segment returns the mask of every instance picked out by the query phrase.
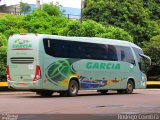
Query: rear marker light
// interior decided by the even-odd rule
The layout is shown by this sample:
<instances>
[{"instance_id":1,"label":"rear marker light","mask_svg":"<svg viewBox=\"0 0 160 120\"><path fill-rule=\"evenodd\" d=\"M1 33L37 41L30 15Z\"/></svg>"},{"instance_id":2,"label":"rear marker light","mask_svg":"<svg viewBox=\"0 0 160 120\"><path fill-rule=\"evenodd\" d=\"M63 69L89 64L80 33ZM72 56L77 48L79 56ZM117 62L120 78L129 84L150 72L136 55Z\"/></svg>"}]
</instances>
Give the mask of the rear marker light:
<instances>
[{"instance_id":1,"label":"rear marker light","mask_svg":"<svg viewBox=\"0 0 160 120\"><path fill-rule=\"evenodd\" d=\"M6 69L7 80L9 80L10 82L11 78L10 75L9 66L7 64Z\"/></svg>"},{"instance_id":2,"label":"rear marker light","mask_svg":"<svg viewBox=\"0 0 160 120\"><path fill-rule=\"evenodd\" d=\"M40 66L37 65L36 68L35 76L33 80L34 81L40 80L41 78L41 71Z\"/></svg>"}]
</instances>

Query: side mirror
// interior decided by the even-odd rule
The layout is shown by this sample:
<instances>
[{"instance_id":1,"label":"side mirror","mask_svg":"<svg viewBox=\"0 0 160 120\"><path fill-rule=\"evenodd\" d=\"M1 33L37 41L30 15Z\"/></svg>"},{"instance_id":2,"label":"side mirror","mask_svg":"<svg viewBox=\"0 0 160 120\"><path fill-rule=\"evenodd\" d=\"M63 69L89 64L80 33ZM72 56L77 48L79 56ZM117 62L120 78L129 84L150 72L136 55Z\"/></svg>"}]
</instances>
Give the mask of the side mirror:
<instances>
[{"instance_id":1,"label":"side mirror","mask_svg":"<svg viewBox=\"0 0 160 120\"><path fill-rule=\"evenodd\" d=\"M151 65L151 61L150 57L143 54L140 54L141 58L141 63L140 67L142 72L146 73L149 69Z\"/></svg>"}]
</instances>

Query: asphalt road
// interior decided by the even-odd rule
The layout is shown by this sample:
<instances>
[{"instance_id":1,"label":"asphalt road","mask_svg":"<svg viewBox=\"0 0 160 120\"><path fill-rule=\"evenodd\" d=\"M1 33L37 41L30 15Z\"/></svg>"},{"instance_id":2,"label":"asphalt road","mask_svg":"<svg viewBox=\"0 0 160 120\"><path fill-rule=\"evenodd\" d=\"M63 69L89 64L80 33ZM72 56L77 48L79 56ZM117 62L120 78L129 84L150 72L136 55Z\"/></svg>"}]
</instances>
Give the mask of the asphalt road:
<instances>
[{"instance_id":1,"label":"asphalt road","mask_svg":"<svg viewBox=\"0 0 160 120\"><path fill-rule=\"evenodd\" d=\"M51 97L41 97L31 92L0 92L0 111L1 115L0 117L4 120L6 120L2 118L9 117L16 117L17 114L19 119L24 119L29 120L27 119L35 120L46 119L48 120L53 118L53 117L58 119L56 120L62 120L65 118L71 120L71 118L76 118L74 117L81 116L76 119L77 120L81 118L84 120L83 117L89 120L90 119L94 120L100 119L98 120L102 119L106 120L106 117L113 120L112 116L113 117L119 119L123 118L122 117L118 115L129 114L127 115L147 114L156 114L156 117L160 119L160 114L156 113L160 113L160 89L145 89L139 90L141 89L137 90L134 90L134 94L118 94L114 91L110 91L107 95L100 95L102 94L95 92L97 91L80 91L78 96L76 97L62 97L57 94L53 94L53 96Z\"/></svg>"}]
</instances>

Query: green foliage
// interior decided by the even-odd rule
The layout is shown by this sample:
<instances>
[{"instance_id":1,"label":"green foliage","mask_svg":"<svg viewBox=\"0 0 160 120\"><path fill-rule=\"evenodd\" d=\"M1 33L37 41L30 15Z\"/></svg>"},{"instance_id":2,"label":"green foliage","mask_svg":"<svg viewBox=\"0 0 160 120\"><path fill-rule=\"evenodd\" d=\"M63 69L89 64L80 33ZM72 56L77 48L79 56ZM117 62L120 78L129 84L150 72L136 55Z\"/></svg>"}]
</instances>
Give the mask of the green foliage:
<instances>
[{"instance_id":1,"label":"green foliage","mask_svg":"<svg viewBox=\"0 0 160 120\"><path fill-rule=\"evenodd\" d=\"M107 0L109 1L103 0L98 1L96 0L88 0L87 4L86 2L86 7L84 9L84 14L86 18L93 19L100 22L105 22L114 25L118 25L122 22L129 21L136 24L139 23L143 22L143 21L148 19L149 17L147 10L146 11L143 7L143 3L142 0L116 0L118 1L112 0Z\"/></svg>"},{"instance_id":2,"label":"green foliage","mask_svg":"<svg viewBox=\"0 0 160 120\"><path fill-rule=\"evenodd\" d=\"M5 36L5 34L4 36L1 32L0 35L0 47L5 46L7 46L7 40Z\"/></svg>"},{"instance_id":3,"label":"green foliage","mask_svg":"<svg viewBox=\"0 0 160 120\"><path fill-rule=\"evenodd\" d=\"M0 34L0 81L6 81L6 75L5 71L6 61L7 60L6 57L7 57L6 53L7 45L7 40L5 36L1 33Z\"/></svg>"},{"instance_id":4,"label":"green foliage","mask_svg":"<svg viewBox=\"0 0 160 120\"><path fill-rule=\"evenodd\" d=\"M24 23L23 23L26 30L27 28L28 32L37 33L43 33L44 31L44 35L46 33L51 34L48 29L49 29L51 21L51 17L45 12L39 9L40 10L36 10L32 12L34 13L26 15L24 18Z\"/></svg>"},{"instance_id":5,"label":"green foliage","mask_svg":"<svg viewBox=\"0 0 160 120\"><path fill-rule=\"evenodd\" d=\"M0 26L0 32L4 34L7 38L11 35L16 33L27 32L28 32L25 28L24 30L23 21L23 17L21 16L8 15L0 19L0 24L1 28Z\"/></svg>"},{"instance_id":6,"label":"green foliage","mask_svg":"<svg viewBox=\"0 0 160 120\"><path fill-rule=\"evenodd\" d=\"M28 30L28 32L33 33L51 34L58 34L58 31L66 26L66 24L68 21L68 19L63 17L62 15L61 17L55 16L51 16L46 12L42 10L38 9L36 10L32 12L34 13L26 15L24 18L24 24L23 22L24 28Z\"/></svg>"},{"instance_id":7,"label":"green foliage","mask_svg":"<svg viewBox=\"0 0 160 120\"><path fill-rule=\"evenodd\" d=\"M87 0L85 4L85 7L83 11L84 12L83 14L86 19L91 19L102 23L106 25L111 25L122 28L123 29L128 32L129 32L130 35L132 35L136 44L140 44L143 41L149 41L151 37L152 37L159 34L160 27L157 27L156 23L155 21L151 21L151 19L156 19L156 20L160 19L159 13L160 13L159 9L160 7L160 3L159 1L151 0L109 0L98 0L100 1L94 0ZM153 8L156 6L157 6L157 8Z\"/></svg>"},{"instance_id":8,"label":"green foliage","mask_svg":"<svg viewBox=\"0 0 160 120\"><path fill-rule=\"evenodd\" d=\"M59 35L70 36L82 36L81 33L81 23L79 21L75 21L71 22L71 20L66 27L67 28L65 28L59 32Z\"/></svg>"},{"instance_id":9,"label":"green foliage","mask_svg":"<svg viewBox=\"0 0 160 120\"><path fill-rule=\"evenodd\" d=\"M96 22L91 20L86 20L88 21L83 21L82 25L80 21L73 21L73 22L71 21L66 28L62 31L61 32L60 34L62 35L71 36L78 36L89 37L93 37L97 35L95 34L99 34L105 32L105 27L100 24Z\"/></svg>"},{"instance_id":10,"label":"green foliage","mask_svg":"<svg viewBox=\"0 0 160 120\"><path fill-rule=\"evenodd\" d=\"M10 29L5 31L4 33L7 38L11 35L16 34L23 33L27 33L28 31L26 29L22 28L12 28Z\"/></svg>"},{"instance_id":11,"label":"green foliage","mask_svg":"<svg viewBox=\"0 0 160 120\"><path fill-rule=\"evenodd\" d=\"M44 10L47 14L48 12L48 15L53 16L61 16L62 14L63 13L59 10L58 6L53 5L53 3L49 3L51 4L43 4L42 6L43 12Z\"/></svg>"},{"instance_id":12,"label":"green foliage","mask_svg":"<svg viewBox=\"0 0 160 120\"><path fill-rule=\"evenodd\" d=\"M152 65L157 66L159 66L160 64L160 35L158 35L153 37L152 37L150 42L145 42L143 43L144 47L143 49L145 53L151 57L152 61Z\"/></svg>"},{"instance_id":13,"label":"green foliage","mask_svg":"<svg viewBox=\"0 0 160 120\"><path fill-rule=\"evenodd\" d=\"M130 34L129 36L129 33L120 28L111 26L109 27L107 27L105 33L99 34L95 36L100 37L114 39L124 40L128 41L133 42L133 38Z\"/></svg>"},{"instance_id":14,"label":"green foliage","mask_svg":"<svg viewBox=\"0 0 160 120\"><path fill-rule=\"evenodd\" d=\"M91 37L101 37L106 38L117 39L126 40L132 42L133 40L133 39L129 34L129 33L120 28L111 26L107 27L103 26L103 25L92 20L86 20L88 21L83 21L82 25L80 22L81 21L76 21L70 22L66 28L58 34L62 35L69 36L74 36Z\"/></svg>"},{"instance_id":15,"label":"green foliage","mask_svg":"<svg viewBox=\"0 0 160 120\"><path fill-rule=\"evenodd\" d=\"M63 29L67 26L70 21L64 17L61 17L54 16L50 17L52 18L50 30L52 35L53 34L57 35L61 32L59 31L63 31Z\"/></svg>"},{"instance_id":16,"label":"green foliage","mask_svg":"<svg viewBox=\"0 0 160 120\"><path fill-rule=\"evenodd\" d=\"M31 8L29 4L27 3L20 2L20 12L25 14L29 12L30 12Z\"/></svg>"},{"instance_id":17,"label":"green foliage","mask_svg":"<svg viewBox=\"0 0 160 120\"><path fill-rule=\"evenodd\" d=\"M105 31L105 27L104 27L100 24L96 22L91 20L86 20L88 21L84 21L81 25L81 22L79 21L74 21L69 23L68 25L61 34L63 35L70 36L78 36L89 37L93 37L97 35L95 34L103 33Z\"/></svg>"},{"instance_id":18,"label":"green foliage","mask_svg":"<svg viewBox=\"0 0 160 120\"><path fill-rule=\"evenodd\" d=\"M105 27L103 25L92 20L86 20L88 21L84 21L82 24L82 32L83 36L92 37L94 37L98 34L106 32L105 31Z\"/></svg>"},{"instance_id":19,"label":"green foliage","mask_svg":"<svg viewBox=\"0 0 160 120\"><path fill-rule=\"evenodd\" d=\"M6 72L5 74L6 67L6 63L7 57L6 53L4 53L0 52L0 81L6 81ZM0 50L1 52L1 47Z\"/></svg>"},{"instance_id":20,"label":"green foliage","mask_svg":"<svg viewBox=\"0 0 160 120\"><path fill-rule=\"evenodd\" d=\"M149 14L151 19L155 20L159 20L160 18L160 1L158 0L143 0L144 4L144 7L147 9L149 9Z\"/></svg>"}]
</instances>

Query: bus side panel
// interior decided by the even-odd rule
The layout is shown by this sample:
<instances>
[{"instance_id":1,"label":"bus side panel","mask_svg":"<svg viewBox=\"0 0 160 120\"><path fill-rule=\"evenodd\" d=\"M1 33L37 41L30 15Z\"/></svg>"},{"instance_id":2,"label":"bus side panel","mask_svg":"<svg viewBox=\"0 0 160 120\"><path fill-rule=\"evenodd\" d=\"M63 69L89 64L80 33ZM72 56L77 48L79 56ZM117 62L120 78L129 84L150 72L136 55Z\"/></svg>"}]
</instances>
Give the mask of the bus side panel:
<instances>
[{"instance_id":1,"label":"bus side panel","mask_svg":"<svg viewBox=\"0 0 160 120\"><path fill-rule=\"evenodd\" d=\"M45 76L46 78L44 86L45 89L56 90L54 91L61 90L67 90L68 88L69 82L72 77L76 77L79 78L80 85L81 89L125 89L127 84L128 76L129 76L136 71L136 70L133 65L129 64L131 63L121 62L112 61L94 60L76 59L54 58L47 55L45 57Z\"/></svg>"},{"instance_id":2,"label":"bus side panel","mask_svg":"<svg viewBox=\"0 0 160 120\"><path fill-rule=\"evenodd\" d=\"M71 76L69 63L65 59L59 58L55 58L51 56L49 56L46 54L44 54L44 59L43 57L44 61L44 73L43 73L45 77L44 78L43 85L43 89L51 90L56 91L64 91L68 90L69 81Z\"/></svg>"}]
</instances>

